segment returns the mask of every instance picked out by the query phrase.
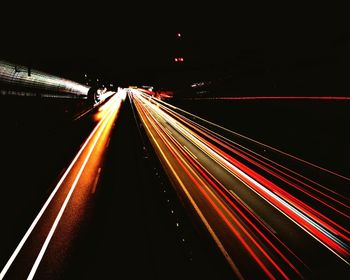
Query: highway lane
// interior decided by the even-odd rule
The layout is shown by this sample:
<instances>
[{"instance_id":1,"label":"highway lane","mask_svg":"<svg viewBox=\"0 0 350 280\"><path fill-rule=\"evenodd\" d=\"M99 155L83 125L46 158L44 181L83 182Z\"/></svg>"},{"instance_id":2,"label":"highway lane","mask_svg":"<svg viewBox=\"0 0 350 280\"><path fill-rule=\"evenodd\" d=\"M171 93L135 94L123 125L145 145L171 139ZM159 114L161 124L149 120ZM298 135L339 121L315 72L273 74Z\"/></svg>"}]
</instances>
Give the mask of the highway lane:
<instances>
[{"instance_id":1,"label":"highway lane","mask_svg":"<svg viewBox=\"0 0 350 280\"><path fill-rule=\"evenodd\" d=\"M45 269L53 270L57 269L74 234L75 229L84 213L85 206L95 192L100 172L103 167L103 159L108 146L109 137L112 130L124 97L122 93L118 92L99 108L98 113L94 116L97 124L90 135L82 145L80 150L65 172L36 217L24 235L17 247L13 249L13 253L9 256L0 273L0 279L33 279L37 274L37 270L40 275L45 277Z\"/></svg>"},{"instance_id":2,"label":"highway lane","mask_svg":"<svg viewBox=\"0 0 350 280\"><path fill-rule=\"evenodd\" d=\"M246 158L242 163L231 157L221 149L215 146L206 139L219 140L201 127L178 115L167 106L140 92L133 90L131 96L151 140L169 175L183 197L187 199L210 233L235 272L240 277L293 278L331 276L337 273L349 275L348 218L349 201L345 198L333 197L328 193L313 189L306 183L301 181L301 176L286 168L277 170L275 162L263 163L262 158L253 153L248 156L246 151L240 151L238 159ZM297 186L295 182L309 188L305 194L319 202L324 202L314 194L329 199L319 208L307 205L297 197L292 196L286 185ZM336 221L342 220L344 224L332 223L331 217L317 211L326 206L331 209ZM254 172L250 167L256 165L270 176L265 178ZM267 179L272 175L277 178L276 184ZM227 143L221 144L227 148L231 148ZM304 191L301 187L298 191Z\"/></svg>"}]
</instances>

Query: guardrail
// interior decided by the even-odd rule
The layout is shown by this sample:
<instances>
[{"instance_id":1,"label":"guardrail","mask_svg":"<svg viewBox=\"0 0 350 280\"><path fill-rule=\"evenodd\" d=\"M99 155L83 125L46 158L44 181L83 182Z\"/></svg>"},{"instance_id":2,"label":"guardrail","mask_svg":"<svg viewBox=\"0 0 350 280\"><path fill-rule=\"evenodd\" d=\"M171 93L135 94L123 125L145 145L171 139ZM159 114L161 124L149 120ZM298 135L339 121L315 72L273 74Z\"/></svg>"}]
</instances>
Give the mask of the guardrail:
<instances>
[{"instance_id":1,"label":"guardrail","mask_svg":"<svg viewBox=\"0 0 350 280\"><path fill-rule=\"evenodd\" d=\"M63 98L69 97L74 98L87 99L90 87L83 85L73 81L52 75L36 70L28 69L28 67L17 65L4 61L0 60L0 83L10 86L17 86L23 88L34 89L44 91L47 93L41 95L42 97ZM6 92L11 93L11 90Z\"/></svg>"}]
</instances>

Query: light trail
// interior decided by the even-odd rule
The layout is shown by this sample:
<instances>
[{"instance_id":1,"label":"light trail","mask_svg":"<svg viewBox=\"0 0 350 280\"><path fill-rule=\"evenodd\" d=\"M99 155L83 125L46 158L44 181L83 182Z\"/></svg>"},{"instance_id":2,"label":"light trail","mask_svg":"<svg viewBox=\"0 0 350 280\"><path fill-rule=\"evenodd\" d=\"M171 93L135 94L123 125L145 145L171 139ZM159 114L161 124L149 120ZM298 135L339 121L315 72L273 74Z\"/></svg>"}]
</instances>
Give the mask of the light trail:
<instances>
[{"instance_id":1,"label":"light trail","mask_svg":"<svg viewBox=\"0 0 350 280\"><path fill-rule=\"evenodd\" d=\"M93 145L88 152L88 156L84 157L84 161L76 178L67 195L46 239L33 267L32 271L29 276L29 280L33 277L42 257L61 218L80 176L84 169L93 150L101 135L104 131L108 122L113 121L117 114L121 105L122 99L119 95L114 95L107 103L113 104L107 108L109 109L104 111L104 115L97 124L82 146L77 154L65 172L48 198L21 240L5 265L0 274L0 279L3 279L19 254L26 242L31 235L46 211L51 204L67 178L72 173L73 167L75 168L89 145ZM91 144L92 140L94 144Z\"/></svg>"},{"instance_id":2,"label":"light trail","mask_svg":"<svg viewBox=\"0 0 350 280\"><path fill-rule=\"evenodd\" d=\"M197 213L216 243L223 254L232 268L235 272L239 279L244 279L235 263L232 260L222 244L220 240L212 228L202 212L196 203L194 199L188 191L184 183L178 175L174 169L174 168L160 146L157 142L155 138L155 137L151 131L146 122L144 122L146 128L149 133L150 137L153 139L155 144L158 148L162 156L165 160L174 176L189 200L193 206L196 212ZM141 115L139 116L143 118Z\"/></svg>"},{"instance_id":3,"label":"light trail","mask_svg":"<svg viewBox=\"0 0 350 280\"><path fill-rule=\"evenodd\" d=\"M305 207L305 204L295 198L291 198L288 194L284 192L274 184L264 179L264 185L261 184L255 179L259 177L262 182L262 178L257 174L232 158L229 162L228 158L218 149L202 139L197 135L181 126L162 111L157 105L156 107L152 108L165 119L180 131L184 135L194 143L202 150L208 154L212 158L216 159L219 163L223 163L223 167L227 166L232 175L237 176L238 172L238 177L248 181L248 184L251 188L253 185L255 191L257 190L260 195L262 191L263 193L262 197L271 203L272 198L272 204L283 213L289 213L288 217L294 216L293 222L295 221L296 215L304 221L308 223L308 225L304 224L304 228L312 229L317 228L331 239L326 239L318 234L318 232L312 231L311 232L318 240L323 241L324 244L332 249L337 253L338 251L342 254L347 254L347 251L333 243L332 247L327 243L334 241L341 244L343 243L335 236L340 235L340 233L322 221ZM317 221L324 226L335 233L334 235L329 232L325 232L325 229L320 228L318 224L314 223L313 220ZM278 189L280 194L283 192L283 195L278 196L274 194ZM299 221L297 224L299 225L304 223ZM276 190L272 192L268 189L273 189ZM313 217L312 221L307 217ZM304 216L303 212L309 214ZM264 187L269 184L269 188ZM314 225L312 227L308 226L310 224ZM280 197L284 197L283 201ZM277 203L280 207L276 207ZM302 208L302 211L297 210Z\"/></svg>"},{"instance_id":4,"label":"light trail","mask_svg":"<svg viewBox=\"0 0 350 280\"><path fill-rule=\"evenodd\" d=\"M198 177L195 172L191 172L192 168L181 159L181 157L175 149L171 148L170 144L165 141L164 142L166 146L170 147L170 151L173 155L173 156L183 168L184 170L194 183L206 199L232 232L240 241L243 246L249 253L255 261L265 273L269 278L274 279L272 273L261 260L256 253L251 247L252 246L258 250L259 254L264 255L267 260L274 269L276 269L281 276L286 279L288 278L281 269L275 262L261 246L251 235L233 214L227 208L215 194L210 189L203 180ZM240 235L243 234L250 241L246 243L243 236ZM230 217L229 221L226 216ZM238 225L239 231L236 228ZM162 137L160 133L157 134ZM249 243L252 245L247 244Z\"/></svg>"},{"instance_id":5,"label":"light trail","mask_svg":"<svg viewBox=\"0 0 350 280\"><path fill-rule=\"evenodd\" d=\"M292 159L313 167L320 170L328 173L343 179L347 181L350 181L349 177L343 175L310 162L278 149L253 139L239 133L233 131L217 124L198 116L187 111L183 109L176 107L161 100L157 100L158 103L162 104L166 104L167 107L172 109L175 111L179 111L186 115L190 116L208 125L216 127L221 130L229 133L236 137L238 137L266 148L270 150ZM347 101L349 97L345 97ZM155 99L150 99L153 100Z\"/></svg>"},{"instance_id":6,"label":"light trail","mask_svg":"<svg viewBox=\"0 0 350 280\"><path fill-rule=\"evenodd\" d=\"M212 141L217 145L221 146L223 150L228 150L243 159L259 167L263 170L285 182L292 185L299 190L309 195L313 195L308 191L303 189L299 186L290 182L290 180L296 181L296 182L326 198L331 200L341 205L346 208L350 209L350 206L312 186L312 184L317 186L336 195L349 202L350 202L350 198L343 196L308 178L254 151L243 146L238 143L224 137L215 132L214 132L203 126L198 124L191 120L179 114L168 109L167 107L163 106L164 110L175 118L177 119L181 119L186 122L189 127L204 137ZM349 218L349 215L333 208L336 211ZM320 203L324 204L325 206L330 207L329 205L318 199ZM281 174L289 179L289 181L278 174ZM308 184L303 181L309 181L311 184Z\"/></svg>"},{"instance_id":7,"label":"light trail","mask_svg":"<svg viewBox=\"0 0 350 280\"><path fill-rule=\"evenodd\" d=\"M272 273L262 261L241 235L240 231L243 231L244 236L257 247L259 251L267 257L272 264L281 274L283 278L287 279L286 275L280 269L255 240L246 230L240 223L237 219L227 208L215 194L211 191L209 186L193 171L192 167L185 162L182 158L180 154L164 139L162 135L158 129L156 129L159 136L165 140L164 143L168 148L174 158L180 165L191 180L211 206L228 227L235 237L239 239L241 243L255 261L266 274L271 279L273 279ZM236 230L237 225L240 230ZM230 218L229 220L227 216Z\"/></svg>"},{"instance_id":8,"label":"light trail","mask_svg":"<svg viewBox=\"0 0 350 280\"><path fill-rule=\"evenodd\" d=\"M30 272L28 276L27 280L31 280L34 276L43 257L49 244L54 233L62 217L65 210L83 172L94 150L96 145L100 139L101 136L108 123L113 120L117 113L120 106L120 102L116 95L115 100L110 100L110 106L108 106L108 112L105 116L102 121L103 125L101 125L97 134L85 158L83 163L80 168L78 173L69 191L53 224L38 255Z\"/></svg>"},{"instance_id":9,"label":"light trail","mask_svg":"<svg viewBox=\"0 0 350 280\"><path fill-rule=\"evenodd\" d=\"M287 278L292 269L294 274L301 276L304 270L312 270L305 261L302 255L295 254L287 242L277 237L275 232L262 216L257 214L246 201L239 196L224 183L224 179L214 175L215 171L204 159L204 155L210 159L262 199L316 240L341 260L349 265L350 257L349 198L338 193L333 189L311 179L272 159L228 138L186 117L190 115L196 119L217 127L217 125L160 100L155 99L137 90L131 90L133 101L144 124L148 123L157 134L159 138L153 140L159 147L159 142L163 143L167 150L197 188L233 234L264 272L268 278L281 277ZM228 131L241 139L278 152L281 158L285 157L316 168L321 172L325 172L338 179L348 181L349 178L315 165L311 163L244 136ZM276 262L276 254L283 260L284 264L280 261ZM259 237L256 242L251 232ZM285 271L286 265L291 269ZM235 230L238 226L240 233ZM245 243L248 239L252 243ZM309 197L304 202L304 197ZM245 238L241 239L241 233Z\"/></svg>"}]
</instances>

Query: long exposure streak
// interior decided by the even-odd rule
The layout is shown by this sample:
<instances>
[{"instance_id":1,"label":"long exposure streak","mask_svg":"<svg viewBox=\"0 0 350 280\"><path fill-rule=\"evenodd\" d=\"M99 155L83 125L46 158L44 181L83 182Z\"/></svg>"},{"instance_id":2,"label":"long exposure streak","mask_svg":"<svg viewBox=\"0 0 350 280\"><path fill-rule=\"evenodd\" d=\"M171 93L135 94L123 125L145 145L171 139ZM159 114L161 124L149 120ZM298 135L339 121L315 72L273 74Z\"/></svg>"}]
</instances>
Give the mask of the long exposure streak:
<instances>
[{"instance_id":1,"label":"long exposure streak","mask_svg":"<svg viewBox=\"0 0 350 280\"><path fill-rule=\"evenodd\" d=\"M350 229L349 198L330 186L312 179L288 166L283 166L283 157L315 168L344 183L348 182L349 178L314 165L310 163L241 135L236 136L237 142L211 129L200 118L137 90L130 89L130 98L146 128L156 152L162 161L165 169L170 169L193 206L211 233L223 253L239 277L258 277L263 276L271 279L282 278L286 279L308 277L316 266L312 258L305 258L306 250L294 244L299 240L303 240L324 254L325 263L337 259L340 267L349 268L350 258ZM280 160L272 159L256 151L255 146L267 148L278 152ZM347 100L347 98L329 97L314 97L321 99ZM282 234L287 227L295 236ZM250 260L249 265L243 264L242 258ZM258 97L263 100L270 97Z\"/></svg>"},{"instance_id":2,"label":"long exposure streak","mask_svg":"<svg viewBox=\"0 0 350 280\"><path fill-rule=\"evenodd\" d=\"M28 271L27 279L33 279L43 257L57 228L74 192L86 192L81 188L92 187L95 181L94 176L100 172L99 167L106 149L106 144L116 119L122 102L125 97L121 93L117 93L108 100L98 113L97 124L67 169L52 192L12 254L0 274L0 279L6 277L11 267L16 264L16 260L21 256L21 251L31 237L35 231L46 232L44 236L35 241L39 243L41 247L35 246L38 251ZM62 201L60 205L53 201ZM31 259L26 261L30 263ZM89 172L85 171L89 168Z\"/></svg>"}]
</instances>

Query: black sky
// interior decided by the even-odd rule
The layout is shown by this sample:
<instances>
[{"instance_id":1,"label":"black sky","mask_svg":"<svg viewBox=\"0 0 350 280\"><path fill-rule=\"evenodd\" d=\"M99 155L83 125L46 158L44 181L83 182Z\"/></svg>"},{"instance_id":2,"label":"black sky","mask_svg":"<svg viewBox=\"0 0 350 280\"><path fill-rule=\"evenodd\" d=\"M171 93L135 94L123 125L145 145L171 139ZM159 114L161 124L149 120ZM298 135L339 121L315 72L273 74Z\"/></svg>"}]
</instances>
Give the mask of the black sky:
<instances>
[{"instance_id":1,"label":"black sky","mask_svg":"<svg viewBox=\"0 0 350 280\"><path fill-rule=\"evenodd\" d=\"M62 72L68 75L74 72L99 71L108 75L146 71L153 69L164 69L173 63L173 57L179 52L185 55L186 61L196 65L234 62L240 56L262 57L264 61L285 65L305 60L321 60L325 56L346 56L349 49L349 28L347 10L343 7L337 7L329 3L323 6L319 3L315 4L277 5L231 2L224 5L217 2L206 3L175 2L156 4L145 3L141 6L137 3L104 3L100 2L82 3L54 3L38 4L28 3L24 6L17 3L12 7L1 10L2 30L0 52L1 58L20 63L29 63L38 68L49 71ZM184 35L180 46L176 37L178 31Z\"/></svg>"}]
</instances>

